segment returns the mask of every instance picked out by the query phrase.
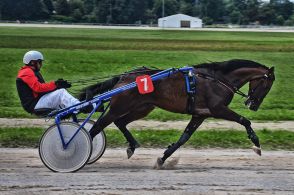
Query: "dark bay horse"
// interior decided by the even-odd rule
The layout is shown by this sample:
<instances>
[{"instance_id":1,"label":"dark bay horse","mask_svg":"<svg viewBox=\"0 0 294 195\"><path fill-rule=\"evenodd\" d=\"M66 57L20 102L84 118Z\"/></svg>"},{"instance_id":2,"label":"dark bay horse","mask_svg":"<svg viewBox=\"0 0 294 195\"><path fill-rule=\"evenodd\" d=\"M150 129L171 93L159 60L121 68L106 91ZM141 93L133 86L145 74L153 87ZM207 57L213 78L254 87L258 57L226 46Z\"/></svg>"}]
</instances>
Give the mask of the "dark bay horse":
<instances>
[{"instance_id":1,"label":"dark bay horse","mask_svg":"<svg viewBox=\"0 0 294 195\"><path fill-rule=\"evenodd\" d=\"M257 111L264 98L270 90L275 79L274 71L274 67L270 68L253 61L237 59L227 61L207 63L193 66L193 72L196 77L196 88L195 101L189 114L192 116L190 121L183 133L177 142L172 144L166 149L162 158L158 158L157 162L159 166L162 166L165 160L187 141L204 120L210 117L237 122L245 127L249 138L254 144L253 150L261 156L261 150L258 138L251 126L251 122L246 118L232 111L228 106L232 100L235 93L238 93L247 98L245 103L252 111ZM143 95L139 94L137 87L117 95L113 96L110 103L109 111L93 127L90 131L90 135L93 137L113 122L122 132L129 143L129 147L127 150L128 157L131 157L135 150L139 145L126 127L131 122L142 118L146 116L156 107L172 112L186 114L188 114L187 107L187 101L188 97L183 74L180 72L154 82L154 92ZM95 94L102 93L113 88L125 85L136 80L137 76L146 74L151 75L160 71L144 68L118 76L105 82L96 84L85 89ZM248 96L238 90L249 81L249 87ZM83 92L81 97L86 96Z\"/></svg>"}]
</instances>

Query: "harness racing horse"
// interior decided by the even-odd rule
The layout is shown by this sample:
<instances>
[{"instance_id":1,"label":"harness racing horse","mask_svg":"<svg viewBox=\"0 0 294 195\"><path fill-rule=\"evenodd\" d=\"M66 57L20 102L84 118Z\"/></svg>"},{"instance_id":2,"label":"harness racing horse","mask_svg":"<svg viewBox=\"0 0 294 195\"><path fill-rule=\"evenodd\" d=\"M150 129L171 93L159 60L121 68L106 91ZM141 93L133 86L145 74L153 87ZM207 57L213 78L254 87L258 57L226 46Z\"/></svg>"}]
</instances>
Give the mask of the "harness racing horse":
<instances>
[{"instance_id":1,"label":"harness racing horse","mask_svg":"<svg viewBox=\"0 0 294 195\"><path fill-rule=\"evenodd\" d=\"M274 71L274 67L270 68L256 62L248 60L236 59L227 61L207 63L193 66L193 70L196 80L196 93L194 94L195 100L191 105L188 105L188 95L186 91L185 79L183 73L179 72L154 82L154 92L143 95L139 93L137 88L132 89L116 95L111 98L109 110L101 119L95 123L90 132L92 138L100 132L112 122L120 129L129 143L129 147L127 151L129 159L139 145L127 128L126 126L133 121L140 119L146 116L156 107L175 113L190 114L192 118L177 142L169 146L165 151L163 157L156 160L159 167L163 165L166 159L170 156L181 146L185 143L202 123L206 119L209 117L237 122L245 127L249 138L254 145L253 149L257 154L261 155L261 147L257 136L251 126L251 122L246 118L236 113L228 107L233 98L234 94L237 93L247 98L245 103L250 110L257 111L263 100L270 90L275 79ZM110 80L87 87L80 95L81 99L85 98L85 91L90 91L94 94L102 93L108 90L122 86L135 81L136 77L140 75L151 75L160 71L146 68L141 68L121 75ZM238 90L243 86L249 82L249 87L248 96ZM189 106L192 108L188 113L187 107Z\"/></svg>"}]
</instances>

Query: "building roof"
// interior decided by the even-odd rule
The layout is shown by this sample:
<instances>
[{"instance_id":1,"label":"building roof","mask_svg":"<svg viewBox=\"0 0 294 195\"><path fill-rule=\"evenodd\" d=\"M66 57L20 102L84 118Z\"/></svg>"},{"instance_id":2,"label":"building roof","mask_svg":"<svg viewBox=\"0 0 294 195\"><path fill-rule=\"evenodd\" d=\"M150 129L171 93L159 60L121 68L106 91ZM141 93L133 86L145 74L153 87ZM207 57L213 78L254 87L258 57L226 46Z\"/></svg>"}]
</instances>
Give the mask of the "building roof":
<instances>
[{"instance_id":1,"label":"building roof","mask_svg":"<svg viewBox=\"0 0 294 195\"><path fill-rule=\"evenodd\" d=\"M188 15L182 14L174 14L176 15L165 16L167 17L159 18L160 19L164 19L165 20L175 18L180 18L184 19L182 18L188 19L192 20L190 19L196 20L194 19L200 20L201 20L201 19L197 17L193 17Z\"/></svg>"}]
</instances>

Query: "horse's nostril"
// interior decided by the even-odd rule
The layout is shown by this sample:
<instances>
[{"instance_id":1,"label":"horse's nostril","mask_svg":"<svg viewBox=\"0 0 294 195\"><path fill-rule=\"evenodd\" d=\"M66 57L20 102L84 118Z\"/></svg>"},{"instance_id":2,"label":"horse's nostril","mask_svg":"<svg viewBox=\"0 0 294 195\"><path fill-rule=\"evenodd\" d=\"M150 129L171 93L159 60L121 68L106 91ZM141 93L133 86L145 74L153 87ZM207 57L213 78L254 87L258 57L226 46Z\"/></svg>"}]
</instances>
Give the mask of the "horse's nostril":
<instances>
[{"instance_id":1,"label":"horse's nostril","mask_svg":"<svg viewBox=\"0 0 294 195\"><path fill-rule=\"evenodd\" d=\"M251 108L252 104L252 102L248 102L247 105L248 108Z\"/></svg>"},{"instance_id":2,"label":"horse's nostril","mask_svg":"<svg viewBox=\"0 0 294 195\"><path fill-rule=\"evenodd\" d=\"M246 106L250 103L250 97L249 97L244 101L246 102L244 102Z\"/></svg>"}]
</instances>

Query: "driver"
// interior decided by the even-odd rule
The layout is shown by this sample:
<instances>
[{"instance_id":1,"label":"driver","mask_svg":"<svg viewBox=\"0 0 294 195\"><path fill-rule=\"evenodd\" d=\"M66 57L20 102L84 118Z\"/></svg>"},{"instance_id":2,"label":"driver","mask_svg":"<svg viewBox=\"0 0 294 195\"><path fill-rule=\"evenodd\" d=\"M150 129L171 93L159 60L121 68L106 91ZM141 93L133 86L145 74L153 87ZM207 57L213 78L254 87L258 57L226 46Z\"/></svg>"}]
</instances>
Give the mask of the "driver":
<instances>
[{"instance_id":1,"label":"driver","mask_svg":"<svg viewBox=\"0 0 294 195\"><path fill-rule=\"evenodd\" d=\"M44 59L43 55L38 51L29 51L24 55L23 60L24 66L19 70L16 81L17 91L23 107L27 112L36 114L36 110L41 109L49 109L51 110L56 109L60 109L72 106L76 104L80 103L80 101L67 92L66 88L71 88L71 83L65 80L61 79L54 81L49 82L45 82L40 72ZM93 107L94 106L90 105L80 110L87 113L92 111Z\"/></svg>"}]
</instances>

